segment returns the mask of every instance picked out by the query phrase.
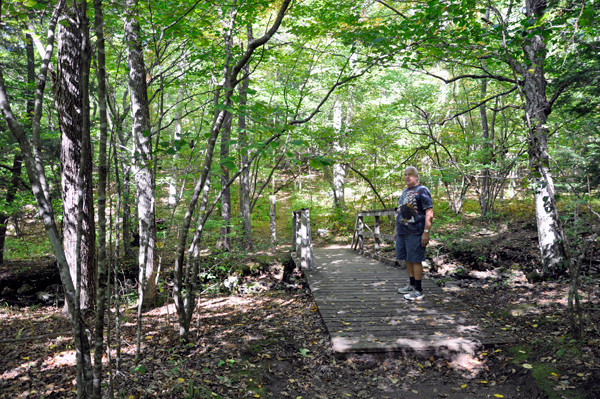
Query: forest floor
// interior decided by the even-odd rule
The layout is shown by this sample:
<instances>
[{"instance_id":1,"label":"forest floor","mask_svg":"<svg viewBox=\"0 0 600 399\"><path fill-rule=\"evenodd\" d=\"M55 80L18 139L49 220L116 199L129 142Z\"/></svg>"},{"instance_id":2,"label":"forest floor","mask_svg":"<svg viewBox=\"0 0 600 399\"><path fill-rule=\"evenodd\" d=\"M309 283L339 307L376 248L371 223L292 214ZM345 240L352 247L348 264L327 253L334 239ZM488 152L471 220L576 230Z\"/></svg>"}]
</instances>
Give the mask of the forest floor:
<instances>
[{"instance_id":1,"label":"forest floor","mask_svg":"<svg viewBox=\"0 0 600 399\"><path fill-rule=\"evenodd\" d=\"M192 344L180 343L173 305L158 307L144 314L141 362L135 367L136 309L128 308L121 316L122 353L118 369L113 365L114 394L118 398L328 398L547 398L600 398L600 319L598 278L585 278L581 285L585 315L589 321L585 339L580 342L570 339L566 314L566 281L529 283L525 277L535 265L535 233L527 226L507 229L499 225L497 230L484 229L460 235L460 240L442 236L432 247L434 255L427 275L497 322L500 328L512 331L518 341L514 345L483 348L473 354L456 354L446 357L394 353L377 355L333 355L327 333L309 291L299 274L293 284L281 283L282 262L287 248L280 248L279 252L254 255L262 265L246 275L232 294L209 294L202 297L192 331ZM68 319L61 314L60 304L51 305L3 306L0 311L0 398L66 398L75 396L75 358ZM111 317L111 359L115 361L114 321ZM52 334L58 334L34 340L13 340ZM324 239L316 245L326 245L330 240ZM30 273L27 267L20 263L23 272ZM3 276L12 273L3 268ZM250 258L240 262L256 262ZM451 246L455 251L442 250Z\"/></svg>"}]
</instances>

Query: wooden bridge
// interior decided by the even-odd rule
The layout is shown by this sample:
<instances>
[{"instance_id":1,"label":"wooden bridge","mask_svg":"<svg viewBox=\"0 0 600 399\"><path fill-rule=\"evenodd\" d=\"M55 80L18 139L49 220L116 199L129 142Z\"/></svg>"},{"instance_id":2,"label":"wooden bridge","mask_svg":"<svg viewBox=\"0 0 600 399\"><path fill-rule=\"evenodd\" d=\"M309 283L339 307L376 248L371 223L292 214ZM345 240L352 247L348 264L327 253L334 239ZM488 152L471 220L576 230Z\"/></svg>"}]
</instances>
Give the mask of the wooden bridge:
<instances>
[{"instance_id":1,"label":"wooden bridge","mask_svg":"<svg viewBox=\"0 0 600 399\"><path fill-rule=\"evenodd\" d=\"M512 337L452 294L428 280L423 281L425 299L418 301L407 301L396 291L408 283L408 275L405 269L395 266L393 260L380 257L376 260L364 256L348 247L312 248L309 211L305 209L294 213L294 242L296 250L294 256L297 266L304 271L320 313L329 333L334 351L338 353L367 352L405 352L434 353L462 352L471 353L478 348L512 342ZM363 247L363 239L359 236L359 242Z\"/></svg>"}]
</instances>

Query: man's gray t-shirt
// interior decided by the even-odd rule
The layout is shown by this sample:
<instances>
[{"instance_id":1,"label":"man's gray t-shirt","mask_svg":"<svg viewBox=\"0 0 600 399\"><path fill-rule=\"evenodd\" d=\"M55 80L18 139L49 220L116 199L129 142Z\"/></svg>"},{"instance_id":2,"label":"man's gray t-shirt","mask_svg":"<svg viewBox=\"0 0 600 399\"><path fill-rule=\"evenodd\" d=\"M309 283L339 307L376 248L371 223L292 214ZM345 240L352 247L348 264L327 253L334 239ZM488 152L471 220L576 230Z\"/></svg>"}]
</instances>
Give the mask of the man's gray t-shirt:
<instances>
[{"instance_id":1,"label":"man's gray t-shirt","mask_svg":"<svg viewBox=\"0 0 600 399\"><path fill-rule=\"evenodd\" d=\"M398 207L396 211L396 224L397 234L404 235L419 235L423 234L425 223L425 210L433 207L432 197L428 188L418 184L417 186L405 189L398 199Z\"/></svg>"}]
</instances>

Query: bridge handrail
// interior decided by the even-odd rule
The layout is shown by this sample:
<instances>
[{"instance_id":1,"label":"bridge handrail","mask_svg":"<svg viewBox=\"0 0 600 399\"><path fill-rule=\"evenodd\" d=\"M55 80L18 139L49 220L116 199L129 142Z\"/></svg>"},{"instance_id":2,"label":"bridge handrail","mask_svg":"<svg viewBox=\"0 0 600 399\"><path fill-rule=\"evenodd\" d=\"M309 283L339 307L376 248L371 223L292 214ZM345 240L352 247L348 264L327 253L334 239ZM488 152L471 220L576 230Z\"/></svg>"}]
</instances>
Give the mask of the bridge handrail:
<instances>
[{"instance_id":1,"label":"bridge handrail","mask_svg":"<svg viewBox=\"0 0 600 399\"><path fill-rule=\"evenodd\" d=\"M310 209L306 208L304 208L292 212L293 240L292 244L297 258L300 259L300 264L302 269L308 269L312 271L314 267L313 251L310 218Z\"/></svg>"},{"instance_id":2,"label":"bridge handrail","mask_svg":"<svg viewBox=\"0 0 600 399\"><path fill-rule=\"evenodd\" d=\"M396 212L396 208L386 208L388 209L370 210L364 210L358 211L351 245L351 248L360 252L364 252L364 237L371 237L375 238L375 251L379 251L381 242L381 239L392 242L394 241L392 234L380 234L380 216L395 216ZM364 222L364 216L374 216L375 220L373 230ZM365 231L365 228L369 230L371 231ZM394 220L391 217L390 220Z\"/></svg>"}]
</instances>

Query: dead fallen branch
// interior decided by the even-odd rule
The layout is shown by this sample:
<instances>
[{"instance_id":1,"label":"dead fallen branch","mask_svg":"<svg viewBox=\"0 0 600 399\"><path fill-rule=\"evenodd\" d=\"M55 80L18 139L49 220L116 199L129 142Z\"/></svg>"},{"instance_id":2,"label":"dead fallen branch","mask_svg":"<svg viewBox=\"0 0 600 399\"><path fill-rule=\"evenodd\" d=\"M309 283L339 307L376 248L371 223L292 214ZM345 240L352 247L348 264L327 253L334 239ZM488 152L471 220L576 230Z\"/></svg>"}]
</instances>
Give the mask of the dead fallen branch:
<instances>
[{"instance_id":1,"label":"dead fallen branch","mask_svg":"<svg viewBox=\"0 0 600 399\"><path fill-rule=\"evenodd\" d=\"M17 342L35 340L43 339L56 336L66 335L70 335L73 333L70 331L64 331L60 332L56 332L38 336L22 337L13 339L1 340L0 339L0 344Z\"/></svg>"}]
</instances>

